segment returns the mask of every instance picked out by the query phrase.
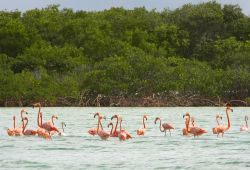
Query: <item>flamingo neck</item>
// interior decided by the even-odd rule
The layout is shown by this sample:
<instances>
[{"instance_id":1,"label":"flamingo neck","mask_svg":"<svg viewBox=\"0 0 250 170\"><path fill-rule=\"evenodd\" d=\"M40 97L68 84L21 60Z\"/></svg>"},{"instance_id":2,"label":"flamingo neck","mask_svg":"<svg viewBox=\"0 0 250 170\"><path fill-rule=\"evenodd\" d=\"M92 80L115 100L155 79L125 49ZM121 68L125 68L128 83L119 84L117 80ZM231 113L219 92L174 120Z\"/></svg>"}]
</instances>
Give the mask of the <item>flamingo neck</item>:
<instances>
[{"instance_id":1,"label":"flamingo neck","mask_svg":"<svg viewBox=\"0 0 250 170\"><path fill-rule=\"evenodd\" d=\"M228 109L226 109L226 114L228 122L228 128L226 129L229 129L231 125L230 126L230 121L229 116Z\"/></svg>"},{"instance_id":2,"label":"flamingo neck","mask_svg":"<svg viewBox=\"0 0 250 170\"><path fill-rule=\"evenodd\" d=\"M216 118L217 123L218 127L220 124L218 118Z\"/></svg>"},{"instance_id":3,"label":"flamingo neck","mask_svg":"<svg viewBox=\"0 0 250 170\"><path fill-rule=\"evenodd\" d=\"M97 134L99 131L100 124L101 120L100 122L100 117L98 117L98 123L97 130Z\"/></svg>"},{"instance_id":4,"label":"flamingo neck","mask_svg":"<svg viewBox=\"0 0 250 170\"><path fill-rule=\"evenodd\" d=\"M15 117L14 117L13 121L14 125L13 123L14 127L14 130L16 126L15 125Z\"/></svg>"},{"instance_id":5,"label":"flamingo neck","mask_svg":"<svg viewBox=\"0 0 250 170\"><path fill-rule=\"evenodd\" d=\"M160 126L159 127L161 132L164 132L164 129L161 129L162 125L161 127L161 119L159 119L160 121Z\"/></svg>"},{"instance_id":6,"label":"flamingo neck","mask_svg":"<svg viewBox=\"0 0 250 170\"><path fill-rule=\"evenodd\" d=\"M39 106L37 118L37 121L38 127L42 127L41 126L39 122L40 116L41 107Z\"/></svg>"},{"instance_id":7,"label":"flamingo neck","mask_svg":"<svg viewBox=\"0 0 250 170\"><path fill-rule=\"evenodd\" d=\"M26 128L28 123L28 119L27 118L25 125L24 124L24 120L23 123L23 134Z\"/></svg>"},{"instance_id":8,"label":"flamingo neck","mask_svg":"<svg viewBox=\"0 0 250 170\"><path fill-rule=\"evenodd\" d=\"M186 129L189 133L189 127L190 119L190 115L188 115L188 117L186 121Z\"/></svg>"},{"instance_id":9,"label":"flamingo neck","mask_svg":"<svg viewBox=\"0 0 250 170\"><path fill-rule=\"evenodd\" d=\"M40 111L40 127L42 127L42 113Z\"/></svg>"},{"instance_id":10,"label":"flamingo neck","mask_svg":"<svg viewBox=\"0 0 250 170\"><path fill-rule=\"evenodd\" d=\"M115 133L117 131L118 123L118 117L116 117L117 121L116 119L116 125L114 131Z\"/></svg>"},{"instance_id":11,"label":"flamingo neck","mask_svg":"<svg viewBox=\"0 0 250 170\"><path fill-rule=\"evenodd\" d=\"M103 125L102 127L101 119L99 123L100 125L102 131L103 129Z\"/></svg>"},{"instance_id":12,"label":"flamingo neck","mask_svg":"<svg viewBox=\"0 0 250 170\"><path fill-rule=\"evenodd\" d=\"M97 129L100 124L101 130L103 130L102 124L100 120L99 119L100 119L100 115L98 115L98 121Z\"/></svg>"},{"instance_id":13,"label":"flamingo neck","mask_svg":"<svg viewBox=\"0 0 250 170\"><path fill-rule=\"evenodd\" d=\"M21 110L21 121L23 118L23 110Z\"/></svg>"},{"instance_id":14,"label":"flamingo neck","mask_svg":"<svg viewBox=\"0 0 250 170\"><path fill-rule=\"evenodd\" d=\"M247 129L248 128L248 124L247 119L245 119L246 125Z\"/></svg>"},{"instance_id":15,"label":"flamingo neck","mask_svg":"<svg viewBox=\"0 0 250 170\"><path fill-rule=\"evenodd\" d=\"M122 130L122 126L121 125L122 121L120 121L120 133Z\"/></svg>"},{"instance_id":16,"label":"flamingo neck","mask_svg":"<svg viewBox=\"0 0 250 170\"><path fill-rule=\"evenodd\" d=\"M111 127L110 135L112 135L113 131L113 124L111 124L112 128Z\"/></svg>"},{"instance_id":17,"label":"flamingo neck","mask_svg":"<svg viewBox=\"0 0 250 170\"><path fill-rule=\"evenodd\" d=\"M54 126L54 117L52 115L51 121L52 119L52 123Z\"/></svg>"},{"instance_id":18,"label":"flamingo neck","mask_svg":"<svg viewBox=\"0 0 250 170\"><path fill-rule=\"evenodd\" d=\"M23 110L21 110L21 120L23 120Z\"/></svg>"},{"instance_id":19,"label":"flamingo neck","mask_svg":"<svg viewBox=\"0 0 250 170\"><path fill-rule=\"evenodd\" d=\"M145 118L143 118L143 125L144 129L146 129L145 120Z\"/></svg>"},{"instance_id":20,"label":"flamingo neck","mask_svg":"<svg viewBox=\"0 0 250 170\"><path fill-rule=\"evenodd\" d=\"M62 129L64 133L64 124L62 122Z\"/></svg>"}]
</instances>

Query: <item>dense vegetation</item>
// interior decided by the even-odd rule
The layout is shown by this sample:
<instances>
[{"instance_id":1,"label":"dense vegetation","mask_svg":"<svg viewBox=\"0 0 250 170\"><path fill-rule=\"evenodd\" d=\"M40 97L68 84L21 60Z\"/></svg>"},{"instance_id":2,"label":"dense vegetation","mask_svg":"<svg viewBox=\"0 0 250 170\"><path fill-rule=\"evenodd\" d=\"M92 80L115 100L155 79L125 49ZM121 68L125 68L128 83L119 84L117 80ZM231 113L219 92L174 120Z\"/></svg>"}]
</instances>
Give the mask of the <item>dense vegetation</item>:
<instances>
[{"instance_id":1,"label":"dense vegetation","mask_svg":"<svg viewBox=\"0 0 250 170\"><path fill-rule=\"evenodd\" d=\"M233 99L250 100L250 17L243 14L239 6L231 5L223 6L215 2L209 2L196 5L188 4L174 11L166 10L160 12L155 10L149 11L144 8L136 8L132 10L117 8L96 12L76 11L69 9L60 10L58 6L52 5L44 9L35 9L22 13L18 11L0 11L0 105L26 105L31 102L41 101L50 105L93 105L98 102L102 105L120 105L121 100L130 100L134 102L126 105L136 105L145 98L157 101L187 101L193 99L207 99L214 101L219 98L225 101Z\"/></svg>"}]
</instances>

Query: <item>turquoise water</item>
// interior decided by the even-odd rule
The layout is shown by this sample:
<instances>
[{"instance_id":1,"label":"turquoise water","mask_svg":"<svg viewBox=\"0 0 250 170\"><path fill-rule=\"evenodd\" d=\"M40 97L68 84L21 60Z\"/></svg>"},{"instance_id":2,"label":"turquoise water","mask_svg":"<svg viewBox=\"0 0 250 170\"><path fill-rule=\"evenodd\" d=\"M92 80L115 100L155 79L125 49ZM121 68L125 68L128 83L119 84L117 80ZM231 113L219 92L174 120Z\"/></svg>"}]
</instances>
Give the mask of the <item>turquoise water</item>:
<instances>
[{"instance_id":1,"label":"turquoise water","mask_svg":"<svg viewBox=\"0 0 250 170\"><path fill-rule=\"evenodd\" d=\"M222 138L212 134L211 128L216 126L215 115L219 112L223 117L222 123L226 124L225 108L221 107L203 107L143 108L96 108L64 107L55 107L51 108L42 108L43 116L43 120L49 120L53 112L60 118L54 122L56 125L61 127L59 122L64 121L68 125L65 129L65 136L54 136L51 140L47 140L37 137L9 137L6 132L7 128L12 126L12 115L15 114L20 125L20 108L0 108L0 169L104 169L190 169L250 169L250 136L249 132L241 133L239 131L240 126L243 122L244 115L250 113L250 108L233 108L234 112L230 114L232 127ZM93 119L93 114L98 111L107 116L107 120L102 122L106 131L108 130L107 126L113 114L120 114L123 118L123 128L127 130L133 135L133 139L126 141L120 141L116 138L110 138L106 141L103 141L96 136L90 136L87 132L88 129L96 126L97 121ZM182 136L181 131L184 126L184 122L182 115L187 111L196 118L197 126L201 127L207 130L208 134L195 138ZM160 116L163 122L170 122L176 127L171 136L167 135L166 138L159 130L159 124L155 125L153 122L156 116ZM141 128L142 116L145 112L148 116L146 136L136 137L136 129ZM37 129L36 123L37 109L26 108L29 113L29 129Z\"/></svg>"}]
</instances>

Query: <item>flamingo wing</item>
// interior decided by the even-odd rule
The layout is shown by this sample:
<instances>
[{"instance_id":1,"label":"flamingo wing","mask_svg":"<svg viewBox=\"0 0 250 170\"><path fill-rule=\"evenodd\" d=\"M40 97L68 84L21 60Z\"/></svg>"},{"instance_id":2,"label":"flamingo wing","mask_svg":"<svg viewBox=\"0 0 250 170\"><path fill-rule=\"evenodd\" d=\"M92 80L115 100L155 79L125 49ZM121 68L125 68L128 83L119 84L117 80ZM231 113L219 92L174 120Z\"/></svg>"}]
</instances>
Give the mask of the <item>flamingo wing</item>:
<instances>
[{"instance_id":1,"label":"flamingo wing","mask_svg":"<svg viewBox=\"0 0 250 170\"><path fill-rule=\"evenodd\" d=\"M98 136L99 135L101 139L106 140L108 138L109 138L110 135L111 134L103 130L101 130L98 132Z\"/></svg>"},{"instance_id":2,"label":"flamingo wing","mask_svg":"<svg viewBox=\"0 0 250 170\"><path fill-rule=\"evenodd\" d=\"M137 131L137 135L140 135L138 136L143 135L144 135L146 130L147 129L142 128L144 129L138 129Z\"/></svg>"},{"instance_id":3,"label":"flamingo wing","mask_svg":"<svg viewBox=\"0 0 250 170\"><path fill-rule=\"evenodd\" d=\"M118 135L119 139L125 141L127 138L127 133L126 135L125 131L121 131Z\"/></svg>"},{"instance_id":4,"label":"flamingo wing","mask_svg":"<svg viewBox=\"0 0 250 170\"><path fill-rule=\"evenodd\" d=\"M126 139L131 139L132 138L131 134L127 131L123 131L126 133Z\"/></svg>"},{"instance_id":5,"label":"flamingo wing","mask_svg":"<svg viewBox=\"0 0 250 170\"><path fill-rule=\"evenodd\" d=\"M26 136L32 135L36 135L37 133L38 132L30 129L27 130L25 130L24 135L28 135Z\"/></svg>"},{"instance_id":6,"label":"flamingo wing","mask_svg":"<svg viewBox=\"0 0 250 170\"><path fill-rule=\"evenodd\" d=\"M165 123L163 123L162 126L164 129L174 129L174 128L171 124Z\"/></svg>"},{"instance_id":7,"label":"flamingo wing","mask_svg":"<svg viewBox=\"0 0 250 170\"><path fill-rule=\"evenodd\" d=\"M120 132L121 131L114 131L112 135L112 137L118 137L118 136Z\"/></svg>"},{"instance_id":8,"label":"flamingo wing","mask_svg":"<svg viewBox=\"0 0 250 170\"><path fill-rule=\"evenodd\" d=\"M243 125L240 127L240 131L248 131L248 127L244 125Z\"/></svg>"},{"instance_id":9,"label":"flamingo wing","mask_svg":"<svg viewBox=\"0 0 250 170\"><path fill-rule=\"evenodd\" d=\"M96 128L92 128L88 130L88 133L93 136L97 134L97 129Z\"/></svg>"}]
</instances>

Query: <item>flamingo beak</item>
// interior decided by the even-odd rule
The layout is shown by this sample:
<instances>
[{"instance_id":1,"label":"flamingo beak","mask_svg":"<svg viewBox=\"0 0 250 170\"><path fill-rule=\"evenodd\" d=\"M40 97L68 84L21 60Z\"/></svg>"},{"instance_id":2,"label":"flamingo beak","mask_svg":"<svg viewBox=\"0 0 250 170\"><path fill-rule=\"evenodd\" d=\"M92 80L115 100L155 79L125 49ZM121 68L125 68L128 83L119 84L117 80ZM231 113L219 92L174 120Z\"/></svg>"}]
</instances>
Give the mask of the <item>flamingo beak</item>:
<instances>
[{"instance_id":1,"label":"flamingo beak","mask_svg":"<svg viewBox=\"0 0 250 170\"><path fill-rule=\"evenodd\" d=\"M183 115L183 120L185 117L185 115Z\"/></svg>"},{"instance_id":2,"label":"flamingo beak","mask_svg":"<svg viewBox=\"0 0 250 170\"><path fill-rule=\"evenodd\" d=\"M106 116L103 116L103 119L106 120Z\"/></svg>"},{"instance_id":3,"label":"flamingo beak","mask_svg":"<svg viewBox=\"0 0 250 170\"><path fill-rule=\"evenodd\" d=\"M233 112L233 109L230 110Z\"/></svg>"}]
</instances>

